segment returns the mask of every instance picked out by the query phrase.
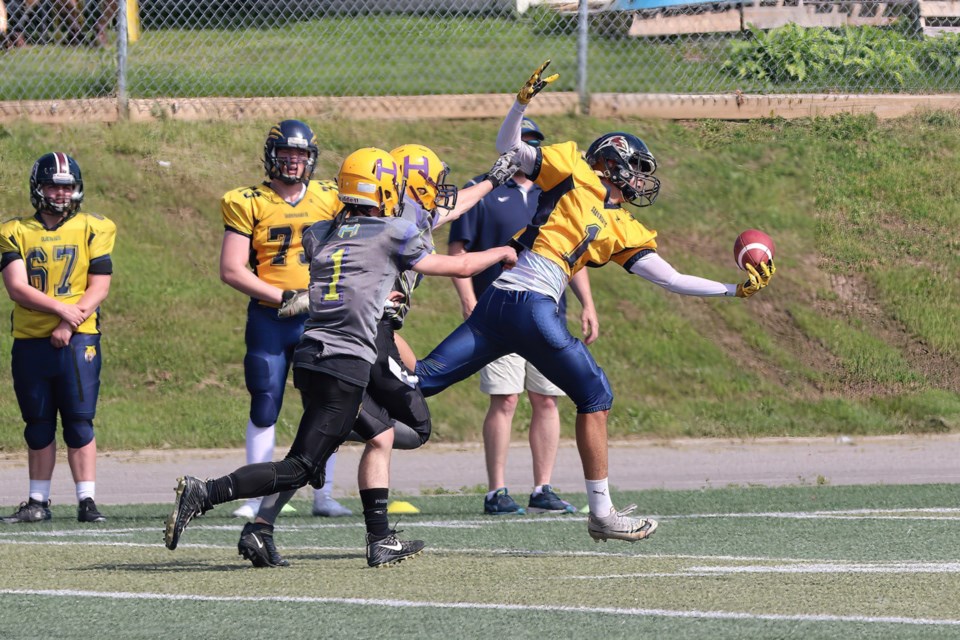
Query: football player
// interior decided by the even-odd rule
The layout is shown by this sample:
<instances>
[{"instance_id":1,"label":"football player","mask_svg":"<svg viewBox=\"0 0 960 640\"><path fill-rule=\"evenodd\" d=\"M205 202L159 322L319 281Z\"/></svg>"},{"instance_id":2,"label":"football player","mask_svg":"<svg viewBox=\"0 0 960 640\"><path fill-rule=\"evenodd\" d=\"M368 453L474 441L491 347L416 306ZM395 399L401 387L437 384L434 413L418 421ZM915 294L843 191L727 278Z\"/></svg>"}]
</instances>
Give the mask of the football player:
<instances>
[{"instance_id":1,"label":"football player","mask_svg":"<svg viewBox=\"0 0 960 640\"><path fill-rule=\"evenodd\" d=\"M768 285L775 271L773 262L751 270L745 283L727 284L679 273L657 253L656 232L648 229L621 206L625 203L640 207L651 205L659 193L660 181L654 175L658 164L644 142L630 133L615 132L602 135L591 144L584 156L574 141L538 147L521 144L521 122L530 99L559 76L542 77L549 59L524 84L502 125L497 140L498 151L515 150L521 170L547 193L533 222L515 235L512 242L519 252L517 267L503 274L482 294L469 318L417 365L415 370L425 395L430 396L478 371L483 365L513 351L532 363L567 394L577 406L576 437L584 472L589 506L588 532L595 541L614 539L637 541L651 536L659 526L654 519L630 516L634 505L618 511L612 503L608 486L607 417L614 398L607 378L583 343L572 336L557 312L557 302L572 275L588 265L596 268L613 260L629 272L678 294L748 298Z\"/></svg>"},{"instance_id":2,"label":"football player","mask_svg":"<svg viewBox=\"0 0 960 640\"><path fill-rule=\"evenodd\" d=\"M276 314L285 293L306 288L309 276L301 244L304 231L316 221L332 219L340 207L335 183L312 180L319 152L315 135L308 125L298 120L284 120L271 127L264 144L263 163L268 180L258 185L235 189L226 193L220 201L224 228L220 257L220 278L228 285L250 297L245 334L246 350L244 365L246 385L251 397L249 418L246 430L246 458L248 464L272 460L275 443L275 424L281 410L287 378L294 349L302 332L306 314L290 318L279 318ZM313 514L319 516L349 516L352 512L331 497L335 458L331 455L326 472L327 485L314 492ZM260 500L250 500L234 511L234 516L252 520L259 509Z\"/></svg>"},{"instance_id":3,"label":"football player","mask_svg":"<svg viewBox=\"0 0 960 640\"><path fill-rule=\"evenodd\" d=\"M100 326L100 305L108 296L112 275L111 255L116 237L115 223L100 215L79 211L85 195L79 163L63 152L43 154L35 163L29 178L30 198L36 213L29 217L11 219L0 226L0 268L6 290L14 302L13 317L12 377L21 413L25 423L24 435L28 448L29 497L14 514L2 520L7 523L38 522L51 519L49 495L56 458L56 426L59 412L78 501L79 522L105 522L95 503L96 445L93 422L97 405L101 371Z\"/></svg>"},{"instance_id":4,"label":"football player","mask_svg":"<svg viewBox=\"0 0 960 640\"><path fill-rule=\"evenodd\" d=\"M304 233L303 248L310 271L308 300L309 316L294 355L294 381L303 396L304 412L293 445L283 461L249 464L226 476L204 482L190 475L179 478L174 507L166 522L165 545L175 550L185 527L195 517L221 503L294 490L309 483L316 487L323 486L326 460L346 438L353 427L376 356L377 324L383 314L383 306L399 274L410 269L422 274L467 277L499 261L512 266L517 254L508 246L458 257L436 255L415 225L399 217L404 205L402 172L388 152L366 147L347 156L338 173L339 198L344 206L334 220L315 223ZM368 567L390 565L422 552L423 541L400 541L387 524L385 509L369 509L383 517L367 518L366 555ZM367 516L368 505L386 505L389 476L367 464L361 472L361 495ZM269 528L262 528L255 537L255 546L264 552L263 566L269 566L276 551Z\"/></svg>"}]
</instances>

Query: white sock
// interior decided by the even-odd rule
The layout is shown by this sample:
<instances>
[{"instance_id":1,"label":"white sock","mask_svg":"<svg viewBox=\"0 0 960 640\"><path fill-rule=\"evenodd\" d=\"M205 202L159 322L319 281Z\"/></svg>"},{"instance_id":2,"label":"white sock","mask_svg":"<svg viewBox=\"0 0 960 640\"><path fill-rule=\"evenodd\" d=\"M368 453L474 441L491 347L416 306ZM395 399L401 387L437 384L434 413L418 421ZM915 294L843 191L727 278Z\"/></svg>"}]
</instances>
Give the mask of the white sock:
<instances>
[{"instance_id":1,"label":"white sock","mask_svg":"<svg viewBox=\"0 0 960 640\"><path fill-rule=\"evenodd\" d=\"M543 485L539 485L535 487L531 495L533 496L537 496L543 493Z\"/></svg>"},{"instance_id":2,"label":"white sock","mask_svg":"<svg viewBox=\"0 0 960 640\"><path fill-rule=\"evenodd\" d=\"M95 481L82 481L76 483L76 492L78 503L86 498L95 498Z\"/></svg>"},{"instance_id":3,"label":"white sock","mask_svg":"<svg viewBox=\"0 0 960 640\"><path fill-rule=\"evenodd\" d=\"M271 425L263 428L257 426L250 420L247 425L246 436L246 448L247 464L251 464L271 461L273 456L275 443L275 425Z\"/></svg>"},{"instance_id":4,"label":"white sock","mask_svg":"<svg viewBox=\"0 0 960 640\"><path fill-rule=\"evenodd\" d=\"M602 517L607 515L613 507L613 504L609 494L608 479L606 478L599 480L585 480L589 509L592 514Z\"/></svg>"},{"instance_id":5,"label":"white sock","mask_svg":"<svg viewBox=\"0 0 960 640\"><path fill-rule=\"evenodd\" d=\"M29 482L29 498L33 499L40 502L47 502L49 499L52 480L35 480L31 479Z\"/></svg>"},{"instance_id":6,"label":"white sock","mask_svg":"<svg viewBox=\"0 0 960 640\"><path fill-rule=\"evenodd\" d=\"M333 485L333 476L335 467L336 453L332 453L327 461L325 468L325 479L323 487L314 491L314 505L321 505L331 496Z\"/></svg>"}]
</instances>

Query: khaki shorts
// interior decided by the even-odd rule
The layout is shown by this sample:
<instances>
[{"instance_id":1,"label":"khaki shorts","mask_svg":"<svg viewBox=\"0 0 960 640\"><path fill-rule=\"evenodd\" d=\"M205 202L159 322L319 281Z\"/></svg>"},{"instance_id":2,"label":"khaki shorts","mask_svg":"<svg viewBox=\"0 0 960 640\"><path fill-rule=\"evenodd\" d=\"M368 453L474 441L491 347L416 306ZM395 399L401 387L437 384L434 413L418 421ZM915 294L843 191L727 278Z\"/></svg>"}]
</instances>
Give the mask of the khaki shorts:
<instances>
[{"instance_id":1,"label":"khaki shorts","mask_svg":"<svg viewBox=\"0 0 960 640\"><path fill-rule=\"evenodd\" d=\"M549 396L565 396L564 392L558 387L552 383L532 365L517 354L509 354L485 366L480 373L480 390L487 395L506 395L521 394L525 390Z\"/></svg>"}]
</instances>

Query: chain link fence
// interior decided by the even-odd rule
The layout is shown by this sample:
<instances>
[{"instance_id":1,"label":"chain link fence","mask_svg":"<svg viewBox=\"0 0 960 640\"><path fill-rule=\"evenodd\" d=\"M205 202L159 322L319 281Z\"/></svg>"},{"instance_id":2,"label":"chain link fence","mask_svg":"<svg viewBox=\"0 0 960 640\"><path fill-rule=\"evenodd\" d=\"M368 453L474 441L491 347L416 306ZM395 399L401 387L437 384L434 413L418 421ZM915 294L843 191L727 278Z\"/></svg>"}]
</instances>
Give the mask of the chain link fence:
<instances>
[{"instance_id":1,"label":"chain link fence","mask_svg":"<svg viewBox=\"0 0 960 640\"><path fill-rule=\"evenodd\" d=\"M548 57L562 76L550 91L568 92L583 106L591 94L953 93L960 85L960 2L927 0L849 1L817 0L609 0L584 2L551 0L139 0L1 0L0 101L78 100L111 108L128 100L230 98L360 98L349 109L377 111L376 97L402 96L443 110L439 96L462 96L458 108L490 100L494 94L512 94L535 66Z\"/></svg>"}]
</instances>

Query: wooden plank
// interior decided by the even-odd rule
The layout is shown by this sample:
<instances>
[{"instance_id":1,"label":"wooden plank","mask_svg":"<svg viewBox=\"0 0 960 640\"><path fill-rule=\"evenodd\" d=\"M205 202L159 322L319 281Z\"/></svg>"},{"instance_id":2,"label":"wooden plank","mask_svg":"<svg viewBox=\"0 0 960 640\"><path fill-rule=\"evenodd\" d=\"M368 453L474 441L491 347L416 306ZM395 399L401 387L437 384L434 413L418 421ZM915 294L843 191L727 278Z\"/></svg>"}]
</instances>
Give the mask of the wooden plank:
<instances>
[{"instance_id":1,"label":"wooden plank","mask_svg":"<svg viewBox=\"0 0 960 640\"><path fill-rule=\"evenodd\" d=\"M920 16L924 17L960 17L960 1L954 0L917 0Z\"/></svg>"},{"instance_id":2,"label":"wooden plank","mask_svg":"<svg viewBox=\"0 0 960 640\"><path fill-rule=\"evenodd\" d=\"M412 120L428 118L502 118L513 103L514 94L484 94L480 95L411 96L395 97L324 97L196 98L133 99L129 101L129 119L138 122L166 119L187 121L202 120L270 119L289 116L292 112L303 118L363 119L378 120ZM115 98L51 101L0 101L0 122L22 119L40 123L98 122L114 122L119 120L119 110ZM532 116L574 113L578 110L579 98L575 92L545 92L539 96L531 112Z\"/></svg>"},{"instance_id":3,"label":"wooden plank","mask_svg":"<svg viewBox=\"0 0 960 640\"><path fill-rule=\"evenodd\" d=\"M713 119L742 120L775 117L790 119L834 115L844 113L858 114L873 113L882 119L901 117L922 111L960 109L960 94L935 95L883 94L874 95L856 94L793 94L755 95L731 93L710 95L650 94L592 94L590 101L590 115L597 117L622 117L626 116L680 120L709 118Z\"/></svg>"},{"instance_id":4,"label":"wooden plank","mask_svg":"<svg viewBox=\"0 0 960 640\"><path fill-rule=\"evenodd\" d=\"M670 15L662 13L655 14L651 17L643 17L639 14L635 13L627 35L637 37L653 37L667 35L736 32L741 30L740 12L735 9L731 9L714 13L700 13L688 15Z\"/></svg>"},{"instance_id":5,"label":"wooden plank","mask_svg":"<svg viewBox=\"0 0 960 640\"><path fill-rule=\"evenodd\" d=\"M860 94L786 94L764 95L740 94L620 94L598 93L589 98L590 115L596 117L637 117L679 120L708 118L738 120L774 117L799 118L851 113L855 114L874 113L880 118L893 118L930 110L960 110L960 95ZM293 113L303 118L412 120L425 119L501 119L513 103L514 94L484 94L447 96L338 98L163 99L130 101L130 120L140 122L162 119L186 120L207 120L276 119ZM116 122L120 118L115 99L88 100L0 102L0 122L24 119L37 123ZM545 93L539 95L530 112L530 116L578 114L578 96L572 92Z\"/></svg>"}]
</instances>

